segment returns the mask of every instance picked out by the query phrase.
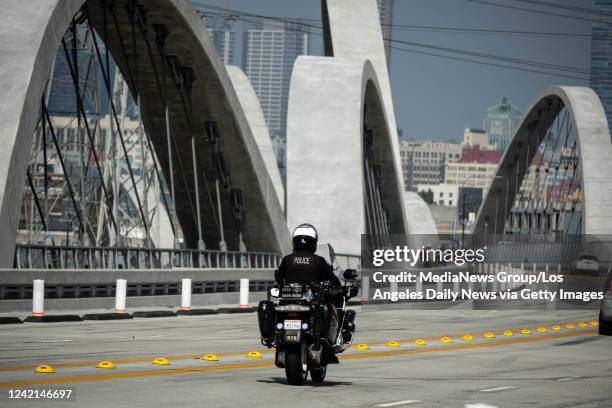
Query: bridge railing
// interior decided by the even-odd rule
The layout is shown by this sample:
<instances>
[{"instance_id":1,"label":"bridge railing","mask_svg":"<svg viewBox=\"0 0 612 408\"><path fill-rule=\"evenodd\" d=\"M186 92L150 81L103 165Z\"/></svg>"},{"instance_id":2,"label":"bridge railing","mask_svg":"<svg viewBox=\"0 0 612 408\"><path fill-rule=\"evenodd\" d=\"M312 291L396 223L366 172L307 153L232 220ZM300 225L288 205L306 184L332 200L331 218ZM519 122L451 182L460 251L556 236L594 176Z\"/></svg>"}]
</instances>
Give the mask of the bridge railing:
<instances>
[{"instance_id":1,"label":"bridge railing","mask_svg":"<svg viewBox=\"0 0 612 408\"><path fill-rule=\"evenodd\" d=\"M339 253L335 253L335 263L342 269L352 269L361 270L361 256L357 255Z\"/></svg>"},{"instance_id":2,"label":"bridge railing","mask_svg":"<svg viewBox=\"0 0 612 408\"><path fill-rule=\"evenodd\" d=\"M268 252L249 252L206 250L176 249L121 248L35 245L28 245L16 244L14 263L14 269L161 269L184 268L229 268L274 269L280 264L281 254Z\"/></svg>"}]
</instances>

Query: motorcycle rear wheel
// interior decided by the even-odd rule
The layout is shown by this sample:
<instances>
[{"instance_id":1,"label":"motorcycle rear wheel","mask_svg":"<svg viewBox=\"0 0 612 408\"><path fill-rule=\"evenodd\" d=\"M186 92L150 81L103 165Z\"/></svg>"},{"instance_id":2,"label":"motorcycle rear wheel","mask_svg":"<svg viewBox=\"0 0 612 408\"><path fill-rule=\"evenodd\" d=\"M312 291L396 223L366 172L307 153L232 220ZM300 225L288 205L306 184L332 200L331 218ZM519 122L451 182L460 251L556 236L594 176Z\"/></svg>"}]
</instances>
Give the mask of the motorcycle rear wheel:
<instances>
[{"instance_id":1,"label":"motorcycle rear wheel","mask_svg":"<svg viewBox=\"0 0 612 408\"><path fill-rule=\"evenodd\" d=\"M286 377L289 384L301 386L305 384L308 374L306 349L304 343L302 343L289 346L286 347L285 352L285 367Z\"/></svg>"},{"instance_id":2,"label":"motorcycle rear wheel","mask_svg":"<svg viewBox=\"0 0 612 408\"><path fill-rule=\"evenodd\" d=\"M327 367L328 366L321 366L323 367L311 368L310 372L312 381L315 383L319 384L323 383L326 375Z\"/></svg>"}]
</instances>

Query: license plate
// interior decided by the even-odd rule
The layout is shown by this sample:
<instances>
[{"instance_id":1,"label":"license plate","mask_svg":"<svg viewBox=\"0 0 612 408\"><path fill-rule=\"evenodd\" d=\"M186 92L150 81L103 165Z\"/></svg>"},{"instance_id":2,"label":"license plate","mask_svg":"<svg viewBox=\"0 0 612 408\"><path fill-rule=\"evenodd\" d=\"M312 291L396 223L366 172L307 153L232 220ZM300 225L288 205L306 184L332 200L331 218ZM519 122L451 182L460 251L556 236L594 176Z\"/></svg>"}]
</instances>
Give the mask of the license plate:
<instances>
[{"instance_id":1,"label":"license plate","mask_svg":"<svg viewBox=\"0 0 612 408\"><path fill-rule=\"evenodd\" d=\"M287 330L300 330L301 328L301 320L285 320L284 323L284 329Z\"/></svg>"}]
</instances>

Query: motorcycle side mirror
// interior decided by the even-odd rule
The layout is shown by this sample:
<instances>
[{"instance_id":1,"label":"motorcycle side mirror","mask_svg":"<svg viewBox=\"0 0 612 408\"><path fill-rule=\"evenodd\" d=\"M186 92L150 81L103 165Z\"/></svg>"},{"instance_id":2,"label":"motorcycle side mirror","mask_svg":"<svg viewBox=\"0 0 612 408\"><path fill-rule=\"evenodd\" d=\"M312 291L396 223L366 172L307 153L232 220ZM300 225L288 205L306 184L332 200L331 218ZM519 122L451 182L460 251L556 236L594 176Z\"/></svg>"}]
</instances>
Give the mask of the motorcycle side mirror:
<instances>
[{"instance_id":1,"label":"motorcycle side mirror","mask_svg":"<svg viewBox=\"0 0 612 408\"><path fill-rule=\"evenodd\" d=\"M353 269L348 269L344 271L343 276L345 280L355 280L357 277L357 271Z\"/></svg>"}]
</instances>

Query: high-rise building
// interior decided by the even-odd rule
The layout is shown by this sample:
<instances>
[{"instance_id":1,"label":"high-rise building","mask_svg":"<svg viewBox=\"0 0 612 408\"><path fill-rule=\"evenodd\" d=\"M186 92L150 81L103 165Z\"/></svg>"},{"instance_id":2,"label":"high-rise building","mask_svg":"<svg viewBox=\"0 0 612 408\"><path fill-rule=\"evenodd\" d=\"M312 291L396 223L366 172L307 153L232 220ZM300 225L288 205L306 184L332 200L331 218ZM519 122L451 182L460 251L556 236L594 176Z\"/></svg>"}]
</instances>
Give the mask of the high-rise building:
<instances>
[{"instance_id":1,"label":"high-rise building","mask_svg":"<svg viewBox=\"0 0 612 408\"><path fill-rule=\"evenodd\" d=\"M607 23L593 23L592 28L591 46L590 67L590 86L598 95L603 105L607 119L609 127L612 127L612 46L610 39L612 36L612 27ZM609 15L612 11L612 0L594 0L594 7L604 15Z\"/></svg>"},{"instance_id":2,"label":"high-rise building","mask_svg":"<svg viewBox=\"0 0 612 408\"><path fill-rule=\"evenodd\" d=\"M95 61L96 55L90 37L85 29L79 28L77 38L76 63L81 81L80 87L88 86L89 91L81 94L83 106L86 113L108 114L109 110L108 96L105 87L104 77L100 65ZM53 77L47 98L47 108L51 114L68 115L76 115L77 109L76 93L71 74L71 68L75 69L75 63L72 52L72 37L66 34L65 39L70 57L67 61L64 52L58 52L53 67ZM111 59L110 72L110 83L114 82L116 65ZM105 54L105 45L101 42L100 47L101 56ZM83 78L88 78L88 83L84 82Z\"/></svg>"},{"instance_id":3,"label":"high-rise building","mask_svg":"<svg viewBox=\"0 0 612 408\"><path fill-rule=\"evenodd\" d=\"M225 65L236 65L236 61L235 57L236 51L236 33L233 26L234 22L222 16L206 16L204 19L204 23L216 49Z\"/></svg>"},{"instance_id":4,"label":"high-rise building","mask_svg":"<svg viewBox=\"0 0 612 408\"><path fill-rule=\"evenodd\" d=\"M498 149L504 150L511 140L516 128L520 123L522 112L516 107L510 104L505 96L500 102L487 110L484 122L485 131L489 136L489 144L496 145Z\"/></svg>"},{"instance_id":5,"label":"high-rise building","mask_svg":"<svg viewBox=\"0 0 612 408\"><path fill-rule=\"evenodd\" d=\"M440 184L444 179L445 162L454 161L460 158L462 150L462 145L455 143L451 143L428 141L412 141L402 140L400 143L400 154L405 185L405 189L409 191L414 191L419 184Z\"/></svg>"},{"instance_id":6,"label":"high-rise building","mask_svg":"<svg viewBox=\"0 0 612 408\"><path fill-rule=\"evenodd\" d=\"M309 50L309 34L303 25L288 23L281 23L275 20L261 20L256 23L251 23L245 28L243 54L243 67L259 99L274 146L281 146L286 138L286 126L289 90L291 76L295 60L299 55L308 54ZM281 176L285 178L285 157L283 153L282 160L279 164ZM278 137L279 141L275 141Z\"/></svg>"},{"instance_id":7,"label":"high-rise building","mask_svg":"<svg viewBox=\"0 0 612 408\"><path fill-rule=\"evenodd\" d=\"M391 47L390 49L392 33L393 15L393 4L394 0L377 0L378 9L379 13L381 26L384 40L385 49L387 60L387 64L390 70L391 54Z\"/></svg>"}]
</instances>

